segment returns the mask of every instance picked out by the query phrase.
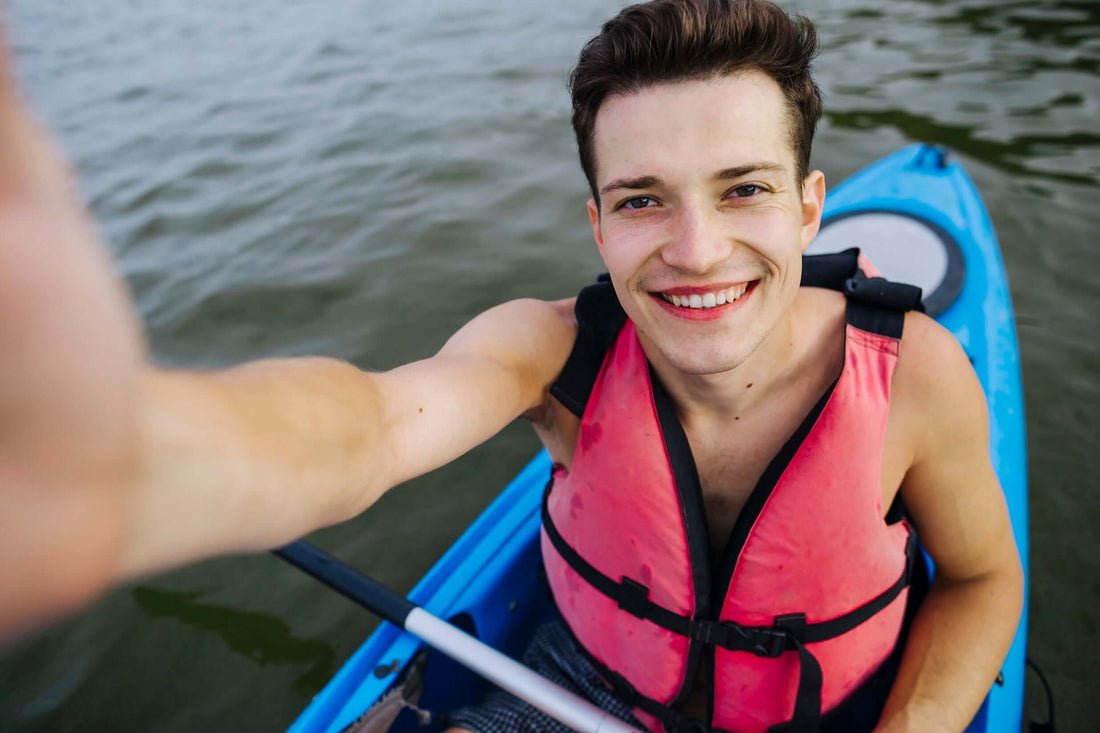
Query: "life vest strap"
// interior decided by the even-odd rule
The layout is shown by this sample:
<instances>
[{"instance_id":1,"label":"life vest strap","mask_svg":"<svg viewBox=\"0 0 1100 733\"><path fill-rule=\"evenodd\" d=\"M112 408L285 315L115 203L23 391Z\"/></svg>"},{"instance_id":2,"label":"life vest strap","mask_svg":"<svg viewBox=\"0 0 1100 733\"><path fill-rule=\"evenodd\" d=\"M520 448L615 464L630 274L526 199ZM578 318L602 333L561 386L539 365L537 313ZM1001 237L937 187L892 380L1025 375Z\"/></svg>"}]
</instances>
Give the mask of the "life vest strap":
<instances>
[{"instance_id":1,"label":"life vest strap","mask_svg":"<svg viewBox=\"0 0 1100 733\"><path fill-rule=\"evenodd\" d=\"M668 733L729 733L722 729L714 728L695 718L690 717L641 693L625 678L604 665L585 652L586 656L593 662L597 670L606 680L617 697L632 708L639 709L658 720Z\"/></svg>"},{"instance_id":2,"label":"life vest strap","mask_svg":"<svg viewBox=\"0 0 1100 733\"><path fill-rule=\"evenodd\" d=\"M842 291L849 300L854 300L877 307L898 311L924 311L921 288L905 283L889 281L881 277L869 277L858 269L853 275L845 280Z\"/></svg>"},{"instance_id":3,"label":"life vest strap","mask_svg":"<svg viewBox=\"0 0 1100 733\"><path fill-rule=\"evenodd\" d=\"M789 721L769 727L769 733L812 733L817 731L821 720L821 695L823 683L823 674L818 660L807 650L802 642L793 636L790 636L799 656L799 679L793 713Z\"/></svg>"},{"instance_id":4,"label":"life vest strap","mask_svg":"<svg viewBox=\"0 0 1100 733\"><path fill-rule=\"evenodd\" d=\"M805 645L839 636L857 627L885 608L909 585L919 549L915 534L910 527L906 547L906 566L896 582L868 602L837 618L810 624L802 613L777 616L772 626L745 626L732 621L718 621L702 618L692 618L672 611L649 600L647 586L625 576L618 582L605 575L589 563L567 543L558 531L550 515L548 502L553 480L545 488L542 509L543 526L553 546L571 568L598 591L616 602L620 609L705 645L751 653L757 656L775 658L788 651L796 651L799 658L799 677L794 710L790 720L769 728L769 733L799 733L817 731L821 717L821 697L823 678L821 665ZM667 705L642 695L624 678L584 650L623 701L654 716L672 733L713 733L718 731L680 713Z\"/></svg>"},{"instance_id":5,"label":"life vest strap","mask_svg":"<svg viewBox=\"0 0 1100 733\"><path fill-rule=\"evenodd\" d=\"M615 602L620 609L663 628L696 641L734 651L742 651L765 657L776 657L803 644L819 642L842 635L855 628L889 605L908 585L918 546L914 531L909 531L906 550L906 566L896 581L875 598L843 615L827 621L806 623L803 613L776 617L773 626L746 626L735 622L695 618L673 611L652 601L648 596L649 589L643 584L624 575L618 582L599 571L566 542L558 530L550 514L548 501L553 482L552 478L544 491L542 506L543 527L554 549L581 578L598 591Z\"/></svg>"}]
</instances>

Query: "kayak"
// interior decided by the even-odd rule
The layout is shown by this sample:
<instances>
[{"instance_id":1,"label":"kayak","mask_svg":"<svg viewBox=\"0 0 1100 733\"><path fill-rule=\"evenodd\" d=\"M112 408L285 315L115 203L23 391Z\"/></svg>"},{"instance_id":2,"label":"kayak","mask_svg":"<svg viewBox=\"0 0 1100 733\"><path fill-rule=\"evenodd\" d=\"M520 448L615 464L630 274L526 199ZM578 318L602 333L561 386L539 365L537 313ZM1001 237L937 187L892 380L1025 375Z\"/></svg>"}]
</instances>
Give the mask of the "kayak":
<instances>
[{"instance_id":1,"label":"kayak","mask_svg":"<svg viewBox=\"0 0 1100 733\"><path fill-rule=\"evenodd\" d=\"M925 310L953 333L969 356L984 389L989 408L991 457L1005 494L1018 547L1028 578L1027 480L1022 383L1010 292L994 230L975 186L960 164L942 148L915 144L886 157L844 181L828 194L821 231L810 247L810 255L859 247L886 278L921 285ZM550 459L544 451L536 456L463 534L408 595L409 600L514 658L521 655L535 627L555 613L541 566L539 535L542 494L550 474ZM440 722L422 711L444 712L477 701L487 688L486 682L391 623L383 622L290 726L292 733L339 733L343 731L440 731ZM1023 702L1027 606L999 677L967 730L979 733L1020 730Z\"/></svg>"}]
</instances>

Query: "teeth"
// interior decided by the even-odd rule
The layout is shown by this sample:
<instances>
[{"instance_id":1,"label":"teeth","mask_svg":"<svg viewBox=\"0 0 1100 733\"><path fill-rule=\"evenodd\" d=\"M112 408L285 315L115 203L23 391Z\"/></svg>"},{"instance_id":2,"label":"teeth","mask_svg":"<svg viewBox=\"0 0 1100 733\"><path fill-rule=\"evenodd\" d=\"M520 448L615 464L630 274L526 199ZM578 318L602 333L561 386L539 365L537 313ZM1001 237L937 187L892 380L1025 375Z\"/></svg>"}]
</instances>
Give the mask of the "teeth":
<instances>
[{"instance_id":1,"label":"teeth","mask_svg":"<svg viewBox=\"0 0 1100 733\"><path fill-rule=\"evenodd\" d=\"M701 295L695 294L689 296L669 295L662 294L662 298L678 307L686 307L696 309L707 309L733 302L739 299L747 290L748 282L720 291L708 292Z\"/></svg>"}]
</instances>

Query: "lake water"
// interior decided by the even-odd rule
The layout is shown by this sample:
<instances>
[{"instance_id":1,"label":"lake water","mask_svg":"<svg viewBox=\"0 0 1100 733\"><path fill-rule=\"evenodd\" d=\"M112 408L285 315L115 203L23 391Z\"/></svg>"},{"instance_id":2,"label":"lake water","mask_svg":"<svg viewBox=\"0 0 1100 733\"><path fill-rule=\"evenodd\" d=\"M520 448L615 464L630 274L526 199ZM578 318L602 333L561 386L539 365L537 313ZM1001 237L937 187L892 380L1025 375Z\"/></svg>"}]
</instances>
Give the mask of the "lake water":
<instances>
[{"instance_id":1,"label":"lake water","mask_svg":"<svg viewBox=\"0 0 1100 733\"><path fill-rule=\"evenodd\" d=\"M6 18L23 86L79 171L84 193L137 299L156 357L161 363L209 367L272 355L326 354L377 370L431 354L460 325L489 306L517 296L560 298L576 292L600 267L584 215L585 185L575 158L564 79L581 45L621 3L565 0L554 3L238 0L53 2L8 0ZM817 21L824 47L816 68L828 108L815 144L815 163L834 182L907 143L925 140L954 148L981 189L1000 237L1013 288L1025 378L1032 502L1031 653L1055 686L1062 730L1095 730L1100 577L1099 449L1100 349L1095 319L1100 301L1100 5L1093 0L1027 1L808 0L792 5ZM376 624L376 619L268 555L213 561L118 590L73 620L0 651L0 731L110 730L115 731L273 730L285 727ZM399 590L407 590L538 447L531 430L518 424L451 466L396 490L363 516L315 535L318 544ZM1027 709L1043 714L1030 678Z\"/></svg>"}]
</instances>

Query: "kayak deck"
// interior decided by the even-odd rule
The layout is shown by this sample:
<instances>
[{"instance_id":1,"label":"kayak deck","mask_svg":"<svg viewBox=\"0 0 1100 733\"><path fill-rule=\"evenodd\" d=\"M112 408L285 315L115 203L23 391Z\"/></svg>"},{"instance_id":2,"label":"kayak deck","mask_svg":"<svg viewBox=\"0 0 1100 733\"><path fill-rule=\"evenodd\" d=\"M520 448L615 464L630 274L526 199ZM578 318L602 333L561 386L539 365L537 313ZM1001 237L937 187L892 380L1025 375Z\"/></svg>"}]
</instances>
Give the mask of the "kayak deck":
<instances>
[{"instance_id":1,"label":"kayak deck","mask_svg":"<svg viewBox=\"0 0 1100 733\"><path fill-rule=\"evenodd\" d=\"M1020 367L1010 295L994 230L974 185L959 163L948 161L941 149L915 144L888 156L845 181L828 195L819 246L826 244L831 226L861 213L897 214L926 225L958 246L955 254L966 276L926 294L926 306L958 339L974 365L988 400L993 464L1005 493L1026 579L1028 575L1026 453ZM412 590L409 599L515 658L521 654L534 627L554 611L543 576L538 538L541 496L550 472L550 459L544 450L521 472ZM393 685L422 645L418 639L385 622L344 665L289 729L296 733L337 733L352 724ZM1027 611L1026 607L1000 677L967 730L977 732L1019 730L1021 723ZM486 683L443 655L428 651L419 707L443 712L477 700L485 691ZM906 252L896 256L877 245L871 257L887 277L904 280L891 269L895 258L904 266ZM392 731L420 731L415 715L407 710L396 719ZM856 229L847 230L843 247L859 245L846 240ZM906 237L888 238L905 246Z\"/></svg>"}]
</instances>

